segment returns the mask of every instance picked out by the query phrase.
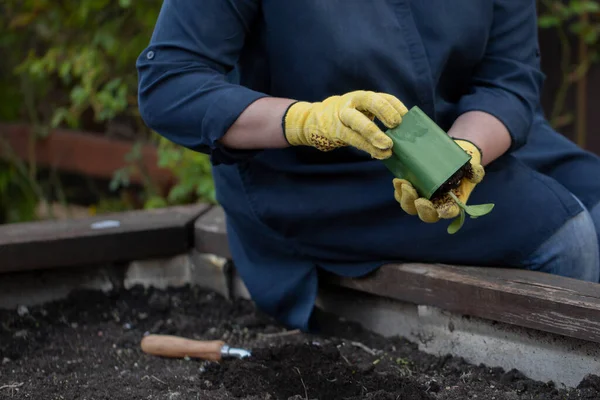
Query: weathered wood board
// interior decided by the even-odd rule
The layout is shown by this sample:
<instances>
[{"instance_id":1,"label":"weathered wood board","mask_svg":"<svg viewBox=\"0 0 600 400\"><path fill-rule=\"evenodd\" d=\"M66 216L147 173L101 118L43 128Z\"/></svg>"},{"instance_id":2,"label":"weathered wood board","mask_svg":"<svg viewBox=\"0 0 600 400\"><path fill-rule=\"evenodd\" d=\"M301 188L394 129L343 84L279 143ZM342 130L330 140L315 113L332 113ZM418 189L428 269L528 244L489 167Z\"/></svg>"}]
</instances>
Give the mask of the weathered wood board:
<instances>
[{"instance_id":1,"label":"weathered wood board","mask_svg":"<svg viewBox=\"0 0 600 400\"><path fill-rule=\"evenodd\" d=\"M211 207L207 205L200 204L189 206L172 207L162 209L134 211L110 214L75 220L31 222L24 223L0 225L0 272L16 271L85 265L125 261L173 255L184 252L193 246L193 233L194 221Z\"/></svg>"},{"instance_id":2,"label":"weathered wood board","mask_svg":"<svg viewBox=\"0 0 600 400\"><path fill-rule=\"evenodd\" d=\"M386 265L368 277L357 279L350 279L330 276L328 283L402 301L433 306L463 314L540 330L600 343L600 285L543 273L513 269L474 267L411 263Z\"/></svg>"},{"instance_id":3,"label":"weathered wood board","mask_svg":"<svg viewBox=\"0 0 600 400\"><path fill-rule=\"evenodd\" d=\"M227 238L225 213L221 207L214 207L208 211L200 218L196 219L194 230L194 237L195 249L202 253L209 253L226 258L231 258L229 246Z\"/></svg>"},{"instance_id":4,"label":"weathered wood board","mask_svg":"<svg viewBox=\"0 0 600 400\"><path fill-rule=\"evenodd\" d=\"M350 279L325 274L323 284L339 286L415 304L428 305L470 316L508 323L600 343L600 285L543 273L505 268L471 267L413 263L385 265L368 277ZM230 258L226 235L225 216L221 208L215 207L195 222L195 241L197 250Z\"/></svg>"},{"instance_id":5,"label":"weathered wood board","mask_svg":"<svg viewBox=\"0 0 600 400\"><path fill-rule=\"evenodd\" d=\"M111 138L89 132L85 132L62 129L53 129L47 137L35 139L35 158L38 166L54 169L58 171L79 174L96 178L111 180L115 171L127 165L126 156L132 149L132 144L126 141ZM16 124L0 123L0 159L6 159L6 150L13 157L23 160L29 160L30 154L30 140L34 133L31 126L24 124ZM140 152L140 162L153 181L163 189L175 183L176 178L168 169L159 167L156 147L151 145L142 145ZM134 170L128 179L134 184L144 184L144 175Z\"/></svg>"}]
</instances>

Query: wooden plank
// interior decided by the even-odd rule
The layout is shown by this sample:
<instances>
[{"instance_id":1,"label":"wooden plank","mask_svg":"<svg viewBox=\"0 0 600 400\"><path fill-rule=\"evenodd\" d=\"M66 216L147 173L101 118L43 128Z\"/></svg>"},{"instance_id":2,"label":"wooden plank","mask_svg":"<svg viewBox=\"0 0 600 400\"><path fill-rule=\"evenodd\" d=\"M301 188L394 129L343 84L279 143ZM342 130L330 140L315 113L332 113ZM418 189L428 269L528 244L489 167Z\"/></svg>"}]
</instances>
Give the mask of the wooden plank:
<instances>
[{"instance_id":1,"label":"wooden plank","mask_svg":"<svg viewBox=\"0 0 600 400\"><path fill-rule=\"evenodd\" d=\"M186 251L193 246L193 226L195 220L211 207L204 204L190 205L151 210L143 210L108 214L75 220L34 222L0 225L0 272L16 271L86 265L128 261L156 257L175 255Z\"/></svg>"},{"instance_id":2,"label":"wooden plank","mask_svg":"<svg viewBox=\"0 0 600 400\"><path fill-rule=\"evenodd\" d=\"M222 207L213 207L200 218L196 220L194 229L195 235L194 234L195 249L202 253L208 253L227 258L231 258L231 255L227 239L225 214Z\"/></svg>"},{"instance_id":3,"label":"wooden plank","mask_svg":"<svg viewBox=\"0 0 600 400\"><path fill-rule=\"evenodd\" d=\"M600 343L600 285L543 273L508 268L469 267L435 264L404 263L384 266L365 278L354 279L338 277L328 274L324 275L323 284L335 285L415 304L428 305L470 316L517 325ZM215 207L195 222L195 245L197 250L230 258L230 253L226 238L225 216L221 207Z\"/></svg>"},{"instance_id":4,"label":"wooden plank","mask_svg":"<svg viewBox=\"0 0 600 400\"><path fill-rule=\"evenodd\" d=\"M326 279L328 283L398 300L424 305L434 306L463 314L540 330L600 343L600 285L538 272L503 268L468 267L428 264L408 263L402 264L386 265L367 277L358 279L350 279L330 276Z\"/></svg>"},{"instance_id":5,"label":"wooden plank","mask_svg":"<svg viewBox=\"0 0 600 400\"><path fill-rule=\"evenodd\" d=\"M131 150L133 143L109 138L87 132L82 132L60 129L53 129L47 137L37 139L35 149L35 157L38 165L49 168L54 168L60 171L85 175L96 178L111 180L114 172L127 165L125 157ZM23 160L29 160L29 139L32 132L30 126L23 124L12 124L0 123L0 138L7 142L11 155ZM142 146L140 163L144 168L147 174L161 187L168 187L175 182L175 177L169 170L159 167L157 151L155 146L147 144ZM130 177L131 183L143 184L143 178L139 172L134 171ZM6 158L3 143L0 141L0 158Z\"/></svg>"}]
</instances>

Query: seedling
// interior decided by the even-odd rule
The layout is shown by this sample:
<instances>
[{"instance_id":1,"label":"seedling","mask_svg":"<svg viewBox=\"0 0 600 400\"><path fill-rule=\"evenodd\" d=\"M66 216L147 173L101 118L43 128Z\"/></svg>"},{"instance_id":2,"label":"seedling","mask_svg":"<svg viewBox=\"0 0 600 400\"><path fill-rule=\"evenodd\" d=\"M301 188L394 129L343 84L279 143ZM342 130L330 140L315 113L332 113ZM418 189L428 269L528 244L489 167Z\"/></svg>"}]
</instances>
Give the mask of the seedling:
<instances>
[{"instance_id":1,"label":"seedling","mask_svg":"<svg viewBox=\"0 0 600 400\"><path fill-rule=\"evenodd\" d=\"M461 201L451 190L448 193L452 199L456 202L460 209L460 213L459 214L448 227L447 231L449 234L453 234L459 231L462 227L464 223L465 219L465 214L467 214L473 219L483 216L491 212L494 207L493 203L477 205L468 206Z\"/></svg>"},{"instance_id":2,"label":"seedling","mask_svg":"<svg viewBox=\"0 0 600 400\"><path fill-rule=\"evenodd\" d=\"M387 130L386 134L393 140L393 156L382 161L395 177L408 180L420 196L433 201L437 200L449 194L456 202L460 208L460 215L448 226L448 233L453 234L459 231L464 223L467 213L472 219L485 215L491 211L494 205L488 204L468 206L463 203L454 195L453 190L460 185L461 181L471 173L470 162L471 156L460 147L457 143L420 109L415 106L404 115L402 123L395 128Z\"/></svg>"}]
</instances>

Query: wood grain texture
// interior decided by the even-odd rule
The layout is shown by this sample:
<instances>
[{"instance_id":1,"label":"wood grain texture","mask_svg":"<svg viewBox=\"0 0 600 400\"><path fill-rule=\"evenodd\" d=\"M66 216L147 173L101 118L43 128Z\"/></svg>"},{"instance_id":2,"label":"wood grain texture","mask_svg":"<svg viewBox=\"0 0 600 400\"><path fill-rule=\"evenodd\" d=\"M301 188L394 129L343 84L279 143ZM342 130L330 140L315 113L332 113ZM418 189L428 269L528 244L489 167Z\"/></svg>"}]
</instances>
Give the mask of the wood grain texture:
<instances>
[{"instance_id":1,"label":"wood grain texture","mask_svg":"<svg viewBox=\"0 0 600 400\"><path fill-rule=\"evenodd\" d=\"M197 220L196 220L194 229L195 233L194 241L196 250L202 253L209 253L226 258L231 258L231 255L227 239L226 218L224 211L221 207L214 207Z\"/></svg>"},{"instance_id":2,"label":"wood grain texture","mask_svg":"<svg viewBox=\"0 0 600 400\"><path fill-rule=\"evenodd\" d=\"M195 205L106 214L99 216L74 220L34 222L0 225L0 272L53 268L127 261L180 254L193 246L193 222L211 207L204 204Z\"/></svg>"},{"instance_id":3,"label":"wood grain texture","mask_svg":"<svg viewBox=\"0 0 600 400\"><path fill-rule=\"evenodd\" d=\"M327 283L336 285L403 301L424 305L428 305L470 316L479 317L600 343L600 285L543 273L513 269L451 266L447 265L409 263L386 265L367 277L358 279L350 279L328 276Z\"/></svg>"},{"instance_id":4,"label":"wood grain texture","mask_svg":"<svg viewBox=\"0 0 600 400\"><path fill-rule=\"evenodd\" d=\"M466 315L502 322L600 343L600 285L543 273L507 268L469 267L434 264L406 263L386 265L367 277L350 279L327 274L323 276L322 284L339 286L411 303L432 306ZM226 236L225 217L222 208L216 207L195 222L195 242L197 250L229 258L230 254Z\"/></svg>"},{"instance_id":5,"label":"wood grain texture","mask_svg":"<svg viewBox=\"0 0 600 400\"><path fill-rule=\"evenodd\" d=\"M36 161L40 166L102 179L111 179L115 171L127 165L126 156L132 149L133 143L90 133L63 129L54 129L47 137L36 139L35 150ZM31 126L23 124L12 124L0 123L0 158L5 158L5 151L22 160L27 160L29 156L29 138L33 134ZM166 188L175 183L175 177L169 170L158 166L158 156L156 147L152 145L143 145L141 151L141 158L140 162L149 176L162 188ZM133 171L130 177L131 182L137 184L144 184L144 178L138 171ZM8 143L9 149L3 149L4 143Z\"/></svg>"},{"instance_id":6,"label":"wood grain texture","mask_svg":"<svg viewBox=\"0 0 600 400\"><path fill-rule=\"evenodd\" d=\"M222 357L221 351L226 342L219 340L198 340L170 335L153 334L144 337L140 343L141 348L145 353L157 356L175 358L182 358L186 357L197 358L204 360L215 361L221 361Z\"/></svg>"}]
</instances>

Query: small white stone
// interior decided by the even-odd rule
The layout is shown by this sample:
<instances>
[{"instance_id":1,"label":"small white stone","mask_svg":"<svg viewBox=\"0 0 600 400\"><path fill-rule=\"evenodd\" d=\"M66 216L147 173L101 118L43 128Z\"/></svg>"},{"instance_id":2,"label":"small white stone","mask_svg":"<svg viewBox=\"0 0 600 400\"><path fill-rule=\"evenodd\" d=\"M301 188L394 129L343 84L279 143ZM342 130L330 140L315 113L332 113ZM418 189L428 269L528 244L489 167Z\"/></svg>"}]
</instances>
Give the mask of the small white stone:
<instances>
[{"instance_id":1,"label":"small white stone","mask_svg":"<svg viewBox=\"0 0 600 400\"><path fill-rule=\"evenodd\" d=\"M19 330L21 331L17 331L14 335L15 338L23 338L27 337L28 333L28 331L26 330Z\"/></svg>"}]
</instances>

